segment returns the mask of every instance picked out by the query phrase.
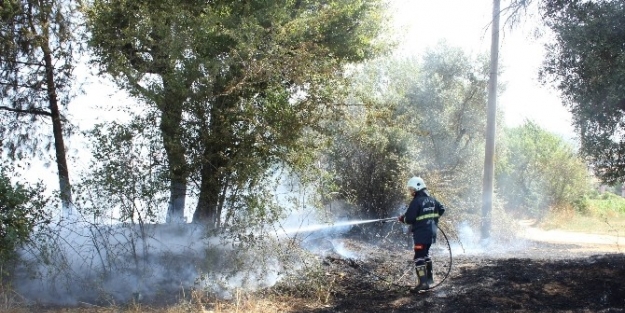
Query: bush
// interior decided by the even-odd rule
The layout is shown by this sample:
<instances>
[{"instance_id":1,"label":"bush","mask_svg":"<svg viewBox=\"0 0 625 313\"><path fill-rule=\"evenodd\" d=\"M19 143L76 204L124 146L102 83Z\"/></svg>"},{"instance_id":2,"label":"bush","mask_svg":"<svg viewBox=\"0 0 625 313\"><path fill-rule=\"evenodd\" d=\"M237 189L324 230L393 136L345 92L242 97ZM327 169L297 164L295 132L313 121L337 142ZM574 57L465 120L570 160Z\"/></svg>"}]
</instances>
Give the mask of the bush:
<instances>
[{"instance_id":1,"label":"bush","mask_svg":"<svg viewBox=\"0 0 625 313\"><path fill-rule=\"evenodd\" d=\"M401 140L395 140L396 136L391 133L387 136L371 131L359 131L349 132L343 137L339 134L339 138L330 149L326 157L329 164L329 172L334 174L331 180L331 184L335 188L327 188L332 192L339 194L338 200L344 201L349 215L365 219L370 218L383 218L393 214L402 202L404 193L404 182L402 178L404 162L403 157L406 153L405 148Z\"/></svg>"},{"instance_id":2,"label":"bush","mask_svg":"<svg viewBox=\"0 0 625 313\"><path fill-rule=\"evenodd\" d=\"M605 214L625 214L625 199L619 196L612 193L607 192L594 199L589 200L589 210L598 215Z\"/></svg>"},{"instance_id":3,"label":"bush","mask_svg":"<svg viewBox=\"0 0 625 313\"><path fill-rule=\"evenodd\" d=\"M590 201L588 196L583 196L573 202L572 206L575 210L577 212L581 214L585 215L589 214L590 210Z\"/></svg>"},{"instance_id":4,"label":"bush","mask_svg":"<svg viewBox=\"0 0 625 313\"><path fill-rule=\"evenodd\" d=\"M44 220L43 208L48 201L41 196L42 188L41 183L33 188L28 187L18 183L13 186L5 169L0 169L0 263L4 263L14 257L16 248L27 240L36 225Z\"/></svg>"},{"instance_id":5,"label":"bush","mask_svg":"<svg viewBox=\"0 0 625 313\"><path fill-rule=\"evenodd\" d=\"M498 160L497 169L497 185L498 193L506 203L506 210L539 218L544 217L550 209L558 208L563 209L574 207L584 211L584 204L579 191L588 190L591 185L587 168L572 146L561 138L544 130L534 123L528 121L523 125L515 128L507 129L502 143L503 157Z\"/></svg>"}]
</instances>

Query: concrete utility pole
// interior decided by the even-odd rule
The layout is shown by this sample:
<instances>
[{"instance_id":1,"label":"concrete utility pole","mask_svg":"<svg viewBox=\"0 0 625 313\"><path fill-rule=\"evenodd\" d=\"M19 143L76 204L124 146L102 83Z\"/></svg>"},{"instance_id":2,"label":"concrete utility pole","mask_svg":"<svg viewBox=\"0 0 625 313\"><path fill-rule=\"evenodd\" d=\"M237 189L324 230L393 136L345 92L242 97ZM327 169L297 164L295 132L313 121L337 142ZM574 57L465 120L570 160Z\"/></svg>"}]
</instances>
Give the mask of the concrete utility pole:
<instances>
[{"instance_id":1,"label":"concrete utility pole","mask_svg":"<svg viewBox=\"0 0 625 313\"><path fill-rule=\"evenodd\" d=\"M491 217L494 183L494 160L495 144L496 122L498 61L499 37L500 0L493 0L493 10L491 47L490 66L490 73L488 91L488 99L485 152L483 185L482 208L482 223L481 234L482 240L486 240L490 237Z\"/></svg>"}]
</instances>

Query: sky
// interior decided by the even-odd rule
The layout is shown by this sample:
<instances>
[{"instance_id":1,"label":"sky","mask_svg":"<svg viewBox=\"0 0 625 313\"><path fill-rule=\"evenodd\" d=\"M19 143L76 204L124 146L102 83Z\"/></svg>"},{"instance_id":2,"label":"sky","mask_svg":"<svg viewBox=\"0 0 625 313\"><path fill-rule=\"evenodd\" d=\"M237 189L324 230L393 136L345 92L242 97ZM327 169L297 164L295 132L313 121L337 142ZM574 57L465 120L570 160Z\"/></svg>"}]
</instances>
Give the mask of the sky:
<instances>
[{"instance_id":1,"label":"sky","mask_svg":"<svg viewBox=\"0 0 625 313\"><path fill-rule=\"evenodd\" d=\"M499 94L497 105L504 113L504 121L506 125L512 127L521 125L525 120L532 120L545 129L568 140L574 140L575 136L571 121L571 115L562 104L557 91L549 86L542 86L538 81L538 72L545 55L544 44L548 37L536 38L533 34L541 21L529 14L524 21L511 30L507 28L500 33L500 52L499 67L504 71L497 81L506 85L505 91ZM453 46L457 46L474 55L482 53L490 55L491 35L492 1L482 0L393 0L391 11L395 18L395 26L400 30L396 33L401 38L402 49L409 53L418 53L442 40ZM505 7L506 0L502 0L501 7ZM529 13L535 12L535 8L530 8Z\"/></svg>"}]
</instances>

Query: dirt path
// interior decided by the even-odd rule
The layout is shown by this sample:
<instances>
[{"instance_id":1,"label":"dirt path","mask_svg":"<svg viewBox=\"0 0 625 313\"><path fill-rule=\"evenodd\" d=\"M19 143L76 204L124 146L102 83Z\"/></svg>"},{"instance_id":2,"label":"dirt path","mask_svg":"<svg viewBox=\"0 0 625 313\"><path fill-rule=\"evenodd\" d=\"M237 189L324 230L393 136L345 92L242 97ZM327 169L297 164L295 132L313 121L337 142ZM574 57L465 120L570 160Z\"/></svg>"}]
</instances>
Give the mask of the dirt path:
<instances>
[{"instance_id":1,"label":"dirt path","mask_svg":"<svg viewBox=\"0 0 625 313\"><path fill-rule=\"evenodd\" d=\"M604 235L584 233L559 230L544 230L533 227L525 226L518 234L519 237L530 240L549 243L560 244L569 244L578 246L579 247L570 249L571 252L594 252L617 253L621 253L625 252L625 237L608 235Z\"/></svg>"}]
</instances>

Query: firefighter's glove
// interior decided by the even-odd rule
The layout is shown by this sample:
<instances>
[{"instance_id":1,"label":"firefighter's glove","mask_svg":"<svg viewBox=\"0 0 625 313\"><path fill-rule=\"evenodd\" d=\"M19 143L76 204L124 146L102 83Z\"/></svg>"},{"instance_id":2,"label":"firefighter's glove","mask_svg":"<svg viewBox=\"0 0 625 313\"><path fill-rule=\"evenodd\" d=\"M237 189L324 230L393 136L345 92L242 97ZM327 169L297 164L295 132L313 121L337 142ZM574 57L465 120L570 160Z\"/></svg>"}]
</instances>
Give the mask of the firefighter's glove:
<instances>
[{"instance_id":1,"label":"firefighter's glove","mask_svg":"<svg viewBox=\"0 0 625 313\"><path fill-rule=\"evenodd\" d=\"M398 217L398 221L402 223L405 223L405 216L403 215L401 215Z\"/></svg>"}]
</instances>

